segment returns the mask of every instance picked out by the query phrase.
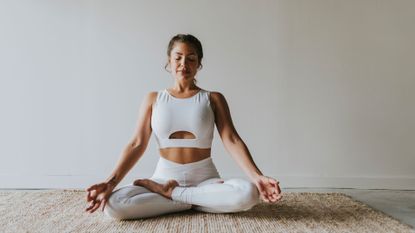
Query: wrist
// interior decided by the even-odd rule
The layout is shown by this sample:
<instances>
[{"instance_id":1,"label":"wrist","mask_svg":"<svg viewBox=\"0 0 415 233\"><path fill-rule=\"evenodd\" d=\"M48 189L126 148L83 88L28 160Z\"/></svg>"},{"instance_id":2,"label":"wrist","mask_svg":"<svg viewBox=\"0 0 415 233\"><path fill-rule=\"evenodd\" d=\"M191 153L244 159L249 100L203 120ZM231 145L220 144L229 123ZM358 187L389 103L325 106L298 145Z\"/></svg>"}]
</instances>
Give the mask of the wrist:
<instances>
[{"instance_id":1,"label":"wrist","mask_svg":"<svg viewBox=\"0 0 415 233\"><path fill-rule=\"evenodd\" d=\"M255 173L251 173L248 175L251 180L251 181L255 182L262 176L263 176L261 172L253 172Z\"/></svg>"},{"instance_id":2,"label":"wrist","mask_svg":"<svg viewBox=\"0 0 415 233\"><path fill-rule=\"evenodd\" d=\"M113 187L118 186L116 185L120 182L116 179L116 176L113 176L111 177L105 181L106 184L111 186Z\"/></svg>"},{"instance_id":3,"label":"wrist","mask_svg":"<svg viewBox=\"0 0 415 233\"><path fill-rule=\"evenodd\" d=\"M118 183L117 183L113 181L108 181L104 182L108 185L110 185L112 187L116 187Z\"/></svg>"}]
</instances>

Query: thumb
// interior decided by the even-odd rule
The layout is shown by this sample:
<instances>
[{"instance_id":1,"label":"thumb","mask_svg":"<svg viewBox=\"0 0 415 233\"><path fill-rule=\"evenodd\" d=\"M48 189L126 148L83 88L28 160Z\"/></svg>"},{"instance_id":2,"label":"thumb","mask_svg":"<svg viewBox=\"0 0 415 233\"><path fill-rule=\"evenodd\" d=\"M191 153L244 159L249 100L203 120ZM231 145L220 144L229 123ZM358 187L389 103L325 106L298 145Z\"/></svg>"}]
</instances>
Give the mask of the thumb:
<instances>
[{"instance_id":1,"label":"thumb","mask_svg":"<svg viewBox=\"0 0 415 233\"><path fill-rule=\"evenodd\" d=\"M266 201L266 197L267 193L264 186L262 185L264 184L258 183L257 185L261 198L265 201Z\"/></svg>"},{"instance_id":2,"label":"thumb","mask_svg":"<svg viewBox=\"0 0 415 233\"><path fill-rule=\"evenodd\" d=\"M104 209L112 192L113 191L108 190L110 191L107 191L102 199L102 203L101 201L102 207L102 211L104 211Z\"/></svg>"}]
</instances>

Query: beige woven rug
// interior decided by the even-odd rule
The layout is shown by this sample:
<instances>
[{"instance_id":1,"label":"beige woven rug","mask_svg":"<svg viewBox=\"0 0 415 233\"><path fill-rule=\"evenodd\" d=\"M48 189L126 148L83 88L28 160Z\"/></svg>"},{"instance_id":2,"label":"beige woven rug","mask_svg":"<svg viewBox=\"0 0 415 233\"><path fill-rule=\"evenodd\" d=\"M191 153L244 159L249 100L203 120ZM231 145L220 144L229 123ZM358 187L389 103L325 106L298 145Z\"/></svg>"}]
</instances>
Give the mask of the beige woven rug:
<instances>
[{"instance_id":1,"label":"beige woven rug","mask_svg":"<svg viewBox=\"0 0 415 233\"><path fill-rule=\"evenodd\" d=\"M108 217L100 210L90 215L83 211L87 206L85 199L85 192L78 190L50 190L46 191L0 191L0 232L48 232L181 232L300 232L400 232L415 232L411 227L341 193L284 193L284 197L281 201L274 204L262 203L245 212L225 214L216 214L206 213L189 210L146 219L123 221L114 220Z\"/></svg>"}]
</instances>

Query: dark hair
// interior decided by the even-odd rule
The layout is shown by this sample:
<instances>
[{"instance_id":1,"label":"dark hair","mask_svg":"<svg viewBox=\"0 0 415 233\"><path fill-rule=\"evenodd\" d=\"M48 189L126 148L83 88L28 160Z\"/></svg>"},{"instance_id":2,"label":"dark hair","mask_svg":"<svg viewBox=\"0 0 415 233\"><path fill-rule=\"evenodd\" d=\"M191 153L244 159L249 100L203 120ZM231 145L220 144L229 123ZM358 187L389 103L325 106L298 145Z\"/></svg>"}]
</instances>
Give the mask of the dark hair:
<instances>
[{"instance_id":1,"label":"dark hair","mask_svg":"<svg viewBox=\"0 0 415 233\"><path fill-rule=\"evenodd\" d=\"M201 63L203 56L203 51L201 43L196 37L190 34L178 34L171 38L171 39L168 45L167 50L167 56L169 57L175 43L178 42L185 43L191 45L196 51L198 57L199 67L197 68L203 68L203 66ZM166 63L165 68L166 69L168 65L168 63ZM195 82L197 81L195 78Z\"/></svg>"}]
</instances>

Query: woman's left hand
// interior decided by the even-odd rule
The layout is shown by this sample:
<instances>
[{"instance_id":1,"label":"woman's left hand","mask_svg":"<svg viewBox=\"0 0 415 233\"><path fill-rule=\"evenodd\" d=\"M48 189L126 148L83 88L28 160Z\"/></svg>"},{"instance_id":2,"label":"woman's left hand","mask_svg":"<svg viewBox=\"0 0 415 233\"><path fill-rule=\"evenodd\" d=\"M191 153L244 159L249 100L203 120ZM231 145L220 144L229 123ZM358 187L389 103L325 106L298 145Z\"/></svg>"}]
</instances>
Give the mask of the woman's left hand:
<instances>
[{"instance_id":1,"label":"woman's left hand","mask_svg":"<svg viewBox=\"0 0 415 233\"><path fill-rule=\"evenodd\" d=\"M271 177L261 175L256 178L255 178L254 182L256 185L260 193L261 199L265 201L265 202L272 203L279 201L282 197L281 190L279 186L279 182L273 178Z\"/></svg>"}]
</instances>

